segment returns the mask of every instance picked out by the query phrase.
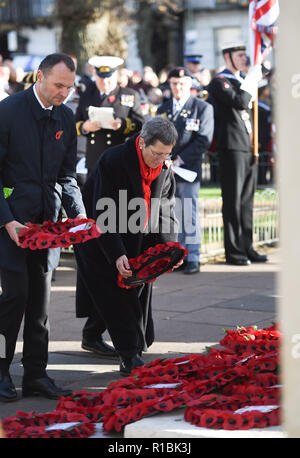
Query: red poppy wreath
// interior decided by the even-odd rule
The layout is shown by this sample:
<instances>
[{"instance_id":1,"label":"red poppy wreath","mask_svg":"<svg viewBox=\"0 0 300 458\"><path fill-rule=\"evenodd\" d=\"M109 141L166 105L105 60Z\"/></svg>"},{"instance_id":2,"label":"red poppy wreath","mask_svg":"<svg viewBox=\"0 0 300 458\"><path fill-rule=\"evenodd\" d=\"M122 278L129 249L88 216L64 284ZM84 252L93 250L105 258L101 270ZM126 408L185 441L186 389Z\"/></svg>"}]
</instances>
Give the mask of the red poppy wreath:
<instances>
[{"instance_id":1,"label":"red poppy wreath","mask_svg":"<svg viewBox=\"0 0 300 458\"><path fill-rule=\"evenodd\" d=\"M60 220L56 222L47 221L41 224L26 223L27 228L22 228L18 233L19 242L22 248L28 248L32 250L62 247L60 248L67 247L71 245L85 242L91 239L99 237L102 234L93 219L67 219L64 221Z\"/></svg>"},{"instance_id":2,"label":"red poppy wreath","mask_svg":"<svg viewBox=\"0 0 300 458\"><path fill-rule=\"evenodd\" d=\"M133 274L130 278L123 278L119 273L118 280L118 286L127 289L135 287L145 283L150 283L155 281L157 277L167 272L171 272L175 265L185 257L188 251L178 243L172 242L168 242L165 244L158 244L148 249L138 257L129 259L129 263Z\"/></svg>"}]
</instances>

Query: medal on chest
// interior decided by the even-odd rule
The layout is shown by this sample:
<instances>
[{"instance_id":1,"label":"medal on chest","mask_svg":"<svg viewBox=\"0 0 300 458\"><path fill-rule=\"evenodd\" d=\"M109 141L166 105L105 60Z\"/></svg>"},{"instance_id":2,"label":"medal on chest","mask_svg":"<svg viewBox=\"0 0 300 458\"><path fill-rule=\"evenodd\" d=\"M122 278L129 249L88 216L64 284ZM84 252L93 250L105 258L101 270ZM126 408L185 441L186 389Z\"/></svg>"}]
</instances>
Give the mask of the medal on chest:
<instances>
[{"instance_id":1,"label":"medal on chest","mask_svg":"<svg viewBox=\"0 0 300 458\"><path fill-rule=\"evenodd\" d=\"M126 94L121 94L121 105L124 106L130 107L130 108L134 106L134 95Z\"/></svg>"},{"instance_id":2,"label":"medal on chest","mask_svg":"<svg viewBox=\"0 0 300 458\"><path fill-rule=\"evenodd\" d=\"M199 131L199 128L200 124L199 119L189 118L187 118L186 121L185 126L185 130L188 131Z\"/></svg>"}]
</instances>

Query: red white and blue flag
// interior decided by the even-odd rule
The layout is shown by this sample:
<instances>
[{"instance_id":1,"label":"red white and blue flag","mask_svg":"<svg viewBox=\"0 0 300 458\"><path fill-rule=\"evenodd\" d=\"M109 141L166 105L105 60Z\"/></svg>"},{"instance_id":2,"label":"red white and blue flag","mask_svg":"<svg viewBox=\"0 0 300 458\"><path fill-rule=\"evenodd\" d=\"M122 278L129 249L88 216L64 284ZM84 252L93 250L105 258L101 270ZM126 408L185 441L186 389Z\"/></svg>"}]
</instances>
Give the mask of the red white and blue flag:
<instances>
[{"instance_id":1,"label":"red white and blue flag","mask_svg":"<svg viewBox=\"0 0 300 458\"><path fill-rule=\"evenodd\" d=\"M249 0L249 20L250 24L249 39L249 50L251 62L252 65L261 64L264 58L273 45L274 37L277 32L277 28L275 24L279 16L279 0Z\"/></svg>"}]
</instances>

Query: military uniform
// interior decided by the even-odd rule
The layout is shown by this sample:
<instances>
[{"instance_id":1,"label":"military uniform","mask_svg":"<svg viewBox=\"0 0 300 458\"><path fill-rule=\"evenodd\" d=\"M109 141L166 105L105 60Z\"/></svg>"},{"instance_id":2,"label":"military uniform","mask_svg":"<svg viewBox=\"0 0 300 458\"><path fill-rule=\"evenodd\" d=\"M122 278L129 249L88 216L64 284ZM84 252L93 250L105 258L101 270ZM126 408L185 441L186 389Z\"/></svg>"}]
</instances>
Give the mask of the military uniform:
<instances>
[{"instance_id":1,"label":"military uniform","mask_svg":"<svg viewBox=\"0 0 300 458\"><path fill-rule=\"evenodd\" d=\"M253 204L257 173L257 164L253 157L252 146L252 108L251 100L257 90L257 84L256 75L250 77L250 72L246 78L240 72L232 73L228 68L216 75L209 85L209 92L212 97L218 125L216 133L216 144L220 159L221 180L223 204L222 208L224 227L224 241L226 261L230 264L241 265L247 265L251 262L264 262L268 259L255 252L252 245L253 223ZM223 49L223 53L229 53L232 65L235 69L231 52L236 51L245 51L245 46L234 46Z\"/></svg>"},{"instance_id":2,"label":"military uniform","mask_svg":"<svg viewBox=\"0 0 300 458\"><path fill-rule=\"evenodd\" d=\"M131 88L121 88L117 83L115 71L123 63L123 59L112 56L94 56L89 59L89 64L95 68L95 82L91 82L81 96L76 113L76 126L78 135L86 135L87 139L86 152L86 165L89 174L103 152L109 148L124 143L126 139L130 137L141 129L144 119L141 107L139 94ZM83 334L82 347L86 350L95 352L103 356L113 357L116 356L115 350L103 341L102 334L106 328L106 324L99 314L95 314L92 308L86 303L87 312L85 316L89 317L83 329ZM84 121L90 120L88 111L90 106L97 107L109 107L113 108L114 118L121 120L121 124L120 128L116 130L103 128L94 132L84 132ZM106 85L105 78L111 79L111 84ZM101 93L99 88L105 89L108 93Z\"/></svg>"},{"instance_id":3,"label":"military uniform","mask_svg":"<svg viewBox=\"0 0 300 458\"><path fill-rule=\"evenodd\" d=\"M183 168L196 172L196 178L191 184L176 174L176 211L178 219L182 222L178 237L179 243L185 247L188 251L184 273L187 274L199 272L200 245L201 236L199 211L198 206L198 200L200 185L202 162L202 157L207 151L211 142L214 128L213 109L211 105L195 97L187 95L188 96L176 101L173 97L158 107L157 114L168 117L174 124L178 133L178 139L172 151L172 160L176 160L180 161ZM190 73L186 68L177 67L169 72L169 80L191 77Z\"/></svg>"},{"instance_id":4,"label":"military uniform","mask_svg":"<svg viewBox=\"0 0 300 458\"><path fill-rule=\"evenodd\" d=\"M138 93L132 89L128 88L122 88L118 86L110 93L102 97L95 83L92 81L80 98L79 104L76 113L76 121L77 135L87 135L86 158L86 166L90 171L99 157L107 148L123 143L127 138L136 133L141 129L144 119L140 105L140 98ZM88 112L89 106L102 107L113 107L115 118L120 118L122 122L121 128L117 130L107 129L101 129L95 132L85 133L82 127L83 123L89 119Z\"/></svg>"}]
</instances>

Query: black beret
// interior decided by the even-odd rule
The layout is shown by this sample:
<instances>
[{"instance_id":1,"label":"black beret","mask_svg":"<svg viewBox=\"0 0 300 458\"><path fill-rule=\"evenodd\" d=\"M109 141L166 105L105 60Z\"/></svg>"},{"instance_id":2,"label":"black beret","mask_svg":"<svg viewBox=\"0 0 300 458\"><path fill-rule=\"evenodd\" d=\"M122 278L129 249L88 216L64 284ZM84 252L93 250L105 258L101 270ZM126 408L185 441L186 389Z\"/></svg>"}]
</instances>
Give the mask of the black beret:
<instances>
[{"instance_id":1,"label":"black beret","mask_svg":"<svg viewBox=\"0 0 300 458\"><path fill-rule=\"evenodd\" d=\"M192 75L190 71L184 67L176 67L170 71L168 75L168 79L170 79L172 77L180 78L184 77L188 77L192 78Z\"/></svg>"}]
</instances>

